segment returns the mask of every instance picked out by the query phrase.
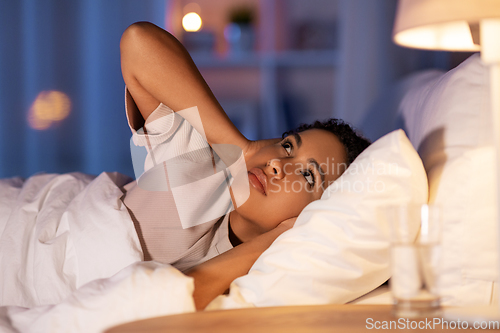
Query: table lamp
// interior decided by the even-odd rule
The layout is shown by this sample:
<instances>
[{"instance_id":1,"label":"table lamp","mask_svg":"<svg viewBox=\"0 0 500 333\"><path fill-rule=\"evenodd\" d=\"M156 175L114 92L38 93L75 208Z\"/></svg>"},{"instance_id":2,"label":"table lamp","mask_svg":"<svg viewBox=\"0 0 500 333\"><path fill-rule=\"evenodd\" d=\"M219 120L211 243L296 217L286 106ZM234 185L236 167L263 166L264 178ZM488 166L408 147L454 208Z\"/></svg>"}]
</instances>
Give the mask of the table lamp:
<instances>
[{"instance_id":1,"label":"table lamp","mask_svg":"<svg viewBox=\"0 0 500 333\"><path fill-rule=\"evenodd\" d=\"M458 51L479 51L483 62L489 67L490 75L490 88L491 108L495 139L497 168L499 171L500 161L500 9L500 0L399 0L396 15L393 33L393 39L396 44L407 47L431 50ZM467 317L474 321L480 318L500 318L499 309L491 307L487 309L463 309L454 314L464 319ZM500 174L497 178L498 207L500 207ZM500 218L498 222L499 239L500 241Z\"/></svg>"}]
</instances>

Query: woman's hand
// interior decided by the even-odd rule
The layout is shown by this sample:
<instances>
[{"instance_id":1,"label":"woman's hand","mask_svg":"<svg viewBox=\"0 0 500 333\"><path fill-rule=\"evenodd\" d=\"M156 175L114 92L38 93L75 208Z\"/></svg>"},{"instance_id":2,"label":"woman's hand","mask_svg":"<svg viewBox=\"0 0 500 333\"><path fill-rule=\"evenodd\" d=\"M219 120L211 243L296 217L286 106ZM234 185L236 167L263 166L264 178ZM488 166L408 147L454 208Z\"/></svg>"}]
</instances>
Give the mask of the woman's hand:
<instances>
[{"instance_id":1,"label":"woman's hand","mask_svg":"<svg viewBox=\"0 0 500 333\"><path fill-rule=\"evenodd\" d=\"M279 224L273 229L262 234L245 243L254 243L257 248L260 249L260 252L248 269L249 270L253 264L257 259L266 249L270 247L273 242L283 233L288 230L292 228L297 218L298 217L294 217L284 221ZM238 246L246 244L244 243Z\"/></svg>"},{"instance_id":2,"label":"woman's hand","mask_svg":"<svg viewBox=\"0 0 500 333\"><path fill-rule=\"evenodd\" d=\"M281 139L279 138L275 138L273 139L269 139L252 141L248 141L243 149L243 153L246 161L249 157L250 157L254 155L256 153L262 148L269 145L275 144L281 141Z\"/></svg>"},{"instance_id":3,"label":"woman's hand","mask_svg":"<svg viewBox=\"0 0 500 333\"><path fill-rule=\"evenodd\" d=\"M194 278L195 288L193 295L194 300L197 310L202 310L216 297L223 294L229 287L232 281L239 277L247 274L257 259L265 250L269 248L276 238L284 232L292 228L296 220L296 216L282 222L273 229L247 242L241 244L236 247L189 270L186 274Z\"/></svg>"},{"instance_id":4,"label":"woman's hand","mask_svg":"<svg viewBox=\"0 0 500 333\"><path fill-rule=\"evenodd\" d=\"M290 218L280 223L277 227L282 226L282 228L286 228L286 230L285 231L292 228L294 225L296 221L297 217L292 217L294 218Z\"/></svg>"}]
</instances>

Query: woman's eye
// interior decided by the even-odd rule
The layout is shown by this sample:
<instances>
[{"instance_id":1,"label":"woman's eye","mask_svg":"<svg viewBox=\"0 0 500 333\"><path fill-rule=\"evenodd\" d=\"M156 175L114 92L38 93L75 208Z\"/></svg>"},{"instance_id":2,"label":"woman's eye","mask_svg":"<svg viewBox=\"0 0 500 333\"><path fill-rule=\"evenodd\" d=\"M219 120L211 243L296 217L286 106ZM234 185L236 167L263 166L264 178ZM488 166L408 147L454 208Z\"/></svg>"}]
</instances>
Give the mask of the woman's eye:
<instances>
[{"instance_id":1,"label":"woman's eye","mask_svg":"<svg viewBox=\"0 0 500 333\"><path fill-rule=\"evenodd\" d=\"M293 146L292 145L290 142L284 142L282 145L285 150L289 156L291 154Z\"/></svg>"},{"instance_id":2,"label":"woman's eye","mask_svg":"<svg viewBox=\"0 0 500 333\"><path fill-rule=\"evenodd\" d=\"M314 176L309 170L303 172L303 175L306 180L311 187L314 186L315 183Z\"/></svg>"}]
</instances>

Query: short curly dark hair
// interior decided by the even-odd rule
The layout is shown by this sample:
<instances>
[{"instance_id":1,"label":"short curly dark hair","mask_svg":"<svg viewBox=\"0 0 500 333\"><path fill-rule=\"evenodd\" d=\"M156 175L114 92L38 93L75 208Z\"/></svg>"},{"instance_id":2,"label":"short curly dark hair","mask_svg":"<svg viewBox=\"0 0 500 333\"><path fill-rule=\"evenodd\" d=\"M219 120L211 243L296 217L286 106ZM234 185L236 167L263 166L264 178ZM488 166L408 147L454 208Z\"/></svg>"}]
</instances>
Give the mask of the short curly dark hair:
<instances>
[{"instance_id":1,"label":"short curly dark hair","mask_svg":"<svg viewBox=\"0 0 500 333\"><path fill-rule=\"evenodd\" d=\"M284 132L282 136L283 138L289 135L291 135L311 129L320 129L328 131L336 135L345 148L347 159L346 163L348 167L360 153L372 143L359 133L349 124L339 119L332 118L324 121L316 121L311 124L300 124L297 128Z\"/></svg>"}]
</instances>

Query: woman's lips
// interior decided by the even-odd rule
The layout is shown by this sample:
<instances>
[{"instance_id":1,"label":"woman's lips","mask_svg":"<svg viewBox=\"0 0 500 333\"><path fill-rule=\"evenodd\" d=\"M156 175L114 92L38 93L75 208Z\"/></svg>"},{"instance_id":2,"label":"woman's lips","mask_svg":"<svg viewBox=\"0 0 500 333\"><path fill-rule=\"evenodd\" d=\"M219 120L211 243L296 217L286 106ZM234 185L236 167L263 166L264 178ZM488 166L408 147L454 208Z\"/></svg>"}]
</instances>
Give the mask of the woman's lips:
<instances>
[{"instance_id":1,"label":"woman's lips","mask_svg":"<svg viewBox=\"0 0 500 333\"><path fill-rule=\"evenodd\" d=\"M262 194L267 195L267 178L263 171L259 168L253 168L248 171L248 176L249 180L253 187L262 193Z\"/></svg>"}]
</instances>

